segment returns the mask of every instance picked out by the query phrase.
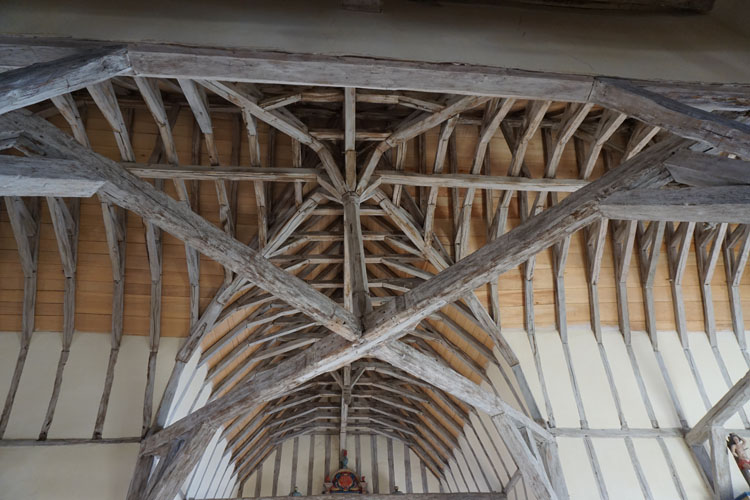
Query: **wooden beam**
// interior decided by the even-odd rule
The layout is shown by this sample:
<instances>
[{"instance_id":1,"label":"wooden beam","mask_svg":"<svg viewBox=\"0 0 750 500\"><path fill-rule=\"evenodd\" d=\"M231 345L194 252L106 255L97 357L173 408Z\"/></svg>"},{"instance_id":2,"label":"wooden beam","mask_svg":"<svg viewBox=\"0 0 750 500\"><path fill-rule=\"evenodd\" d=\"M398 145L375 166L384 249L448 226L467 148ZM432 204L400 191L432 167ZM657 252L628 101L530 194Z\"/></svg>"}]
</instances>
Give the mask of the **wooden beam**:
<instances>
[{"instance_id":1,"label":"wooden beam","mask_svg":"<svg viewBox=\"0 0 750 500\"><path fill-rule=\"evenodd\" d=\"M730 390L689 430L685 436L685 439L689 445L700 445L710 438L711 428L724 425L728 419L738 412L741 408L750 398L750 372L748 372L732 386Z\"/></svg>"},{"instance_id":2,"label":"wooden beam","mask_svg":"<svg viewBox=\"0 0 750 500\"><path fill-rule=\"evenodd\" d=\"M474 159L469 174L476 175L480 173L485 161L490 141L500 125L515 103L515 99L506 99L500 102L493 100L488 102L483 124L479 132L479 139L475 148ZM471 214L476 190L475 186L469 186L466 191L459 219L459 225L456 231L456 261L468 254L468 244L471 227Z\"/></svg>"},{"instance_id":3,"label":"wooden beam","mask_svg":"<svg viewBox=\"0 0 750 500\"><path fill-rule=\"evenodd\" d=\"M72 199L69 206L62 198L47 197L47 202L50 212L60 254L64 278L63 318L62 346L51 397L39 436L40 441L46 439L48 431L52 423L62 381L64 368L67 362L75 328L75 292L80 206L80 200ZM63 136L78 147L82 147L67 136ZM0 119L8 117L12 114L5 114Z\"/></svg>"},{"instance_id":4,"label":"wooden beam","mask_svg":"<svg viewBox=\"0 0 750 500\"><path fill-rule=\"evenodd\" d=\"M49 196L86 198L94 195L102 186L104 182L100 180L94 179L79 171L75 161L61 160L53 160L43 157L22 157L7 155L1 155L0 160L0 196L19 197Z\"/></svg>"},{"instance_id":5,"label":"wooden beam","mask_svg":"<svg viewBox=\"0 0 750 500\"><path fill-rule=\"evenodd\" d=\"M273 168L253 166L249 167L224 166L210 167L195 165L183 165L172 167L161 164L155 164L123 163L122 166L132 173L142 178L161 179L208 180L253 181L276 182L317 182L321 172L317 169L290 167L292 168L281 167Z\"/></svg>"},{"instance_id":6,"label":"wooden beam","mask_svg":"<svg viewBox=\"0 0 750 500\"><path fill-rule=\"evenodd\" d=\"M151 282L150 291L149 334L149 355L146 386L144 394L142 436L145 436L151 426L153 418L153 397L156 374L156 365L161 333L162 285L162 240L161 231L152 224L147 224L145 229L146 235L146 244Z\"/></svg>"},{"instance_id":7,"label":"wooden beam","mask_svg":"<svg viewBox=\"0 0 750 500\"><path fill-rule=\"evenodd\" d=\"M78 156L80 170L88 169L91 174L106 181L106 185L100 190L100 194L110 201L144 216L148 220L194 247L209 257L226 266L270 292L291 303L301 312L310 316L345 337L353 340L360 327L348 312L298 279L282 271L250 249L219 230L214 226L164 194L156 191L150 184L127 173L117 164L83 148L55 127L41 119L18 113L2 115L3 124L9 128L18 127L62 151L68 151Z\"/></svg>"},{"instance_id":8,"label":"wooden beam","mask_svg":"<svg viewBox=\"0 0 750 500\"><path fill-rule=\"evenodd\" d=\"M652 125L649 125L639 121L636 124L626 145L623 157L623 162L631 158L637 154L647 146L660 130L660 128Z\"/></svg>"},{"instance_id":9,"label":"wooden beam","mask_svg":"<svg viewBox=\"0 0 750 500\"><path fill-rule=\"evenodd\" d=\"M527 104L522 125L517 135L508 127L504 127L503 133L513 153L507 176L514 177L520 176L525 155L529 143L539 127L544 116L551 103L550 101L535 101ZM509 207L513 194L513 190L505 190L502 195L493 217L490 232L490 240L494 240L504 232L507 220Z\"/></svg>"},{"instance_id":10,"label":"wooden beam","mask_svg":"<svg viewBox=\"0 0 750 500\"><path fill-rule=\"evenodd\" d=\"M432 173L431 178L435 177L443 171L450 138L454 131L458 120L457 116L449 119L442 124L435 155L435 160ZM431 247L434 230L434 215L437 203L438 193L438 186L431 186L428 196L424 225L424 240L426 245ZM382 180L382 171L379 178Z\"/></svg>"},{"instance_id":11,"label":"wooden beam","mask_svg":"<svg viewBox=\"0 0 750 500\"><path fill-rule=\"evenodd\" d=\"M365 253L363 245L359 197L353 192L348 192L343 195L344 221L344 301L346 306L356 318L361 318L372 310L369 298L368 284Z\"/></svg>"},{"instance_id":12,"label":"wooden beam","mask_svg":"<svg viewBox=\"0 0 750 500\"><path fill-rule=\"evenodd\" d=\"M174 165L179 164L176 147L172 132L172 128L164 105L158 83L157 79L149 79L141 77L135 77L134 80L144 100L156 123L162 142L162 150L166 159L169 164Z\"/></svg>"},{"instance_id":13,"label":"wooden beam","mask_svg":"<svg viewBox=\"0 0 750 500\"><path fill-rule=\"evenodd\" d=\"M426 355L402 342L393 342L376 347L370 354L415 377L420 380L424 381L470 405L483 411L492 416L500 414L506 414L519 424L527 427L543 440L551 438L549 432L531 419L505 402L499 397L469 380L447 366L434 357Z\"/></svg>"},{"instance_id":14,"label":"wooden beam","mask_svg":"<svg viewBox=\"0 0 750 500\"><path fill-rule=\"evenodd\" d=\"M87 89L105 118L112 128L114 133L117 145L123 160L129 162L135 162L135 156L129 134L128 127L124 119L115 94L111 81L102 81L104 82L88 85Z\"/></svg>"},{"instance_id":15,"label":"wooden beam","mask_svg":"<svg viewBox=\"0 0 750 500\"><path fill-rule=\"evenodd\" d=\"M665 231L666 223L662 221L654 221L646 228L643 222L638 222L636 228L639 262L639 271L643 292L646 321L646 329L650 336L653 347L658 348L658 338L656 324L656 313L653 292L653 286L658 262Z\"/></svg>"},{"instance_id":16,"label":"wooden beam","mask_svg":"<svg viewBox=\"0 0 750 500\"><path fill-rule=\"evenodd\" d=\"M595 78L591 100L599 105L619 111L647 123L671 132L679 136L706 143L722 151L734 153L746 158L750 157L750 125L715 114L692 107L660 94L643 88L625 80L610 78Z\"/></svg>"},{"instance_id":17,"label":"wooden beam","mask_svg":"<svg viewBox=\"0 0 750 500\"><path fill-rule=\"evenodd\" d=\"M559 125L555 128L554 137L550 137L549 145L545 150L545 170L544 177L550 179L555 177L557 170L559 164L566 146L588 114L593 105L590 103L570 103L566 108Z\"/></svg>"},{"instance_id":18,"label":"wooden beam","mask_svg":"<svg viewBox=\"0 0 750 500\"><path fill-rule=\"evenodd\" d=\"M454 116L480 105L488 100L488 97L467 96L469 97L457 97L451 100L442 110L432 113L427 113L414 120L408 120L399 126L387 139L382 142L372 151L360 176L357 186L357 193L362 194L369 184L372 176L383 154L398 143L409 140L441 124Z\"/></svg>"},{"instance_id":19,"label":"wooden beam","mask_svg":"<svg viewBox=\"0 0 750 500\"><path fill-rule=\"evenodd\" d=\"M35 323L35 313L41 216L40 199L31 199L29 204L17 197L6 197L5 204L16 243L24 276L24 291L22 311L22 327L19 353L0 419L0 439L4 434L8 424L14 401L25 364Z\"/></svg>"},{"instance_id":20,"label":"wooden beam","mask_svg":"<svg viewBox=\"0 0 750 500\"><path fill-rule=\"evenodd\" d=\"M325 145L317 139L311 136L304 125L290 115L286 115L276 110L268 111L260 107L257 103L257 98L253 94L253 89L236 83L221 82L201 80L197 82L223 98L235 104L269 125L313 149L319 156L323 165L333 185L339 193L345 192L346 188L343 176L331 153Z\"/></svg>"},{"instance_id":21,"label":"wooden beam","mask_svg":"<svg viewBox=\"0 0 750 500\"><path fill-rule=\"evenodd\" d=\"M288 54L258 50L214 49L176 46L167 44L128 44L128 56L136 76L170 78L184 77L296 85L351 86L369 89L399 89L441 93L478 94L496 97L514 97L524 99L551 99L557 101L586 102L593 84L594 77L579 75L525 71L517 69L466 64L459 67L453 64L416 62L391 59L311 54ZM704 109L748 109L747 86L740 84L713 84L682 82L632 81L637 85ZM32 63L44 62L101 47L101 42L46 38L11 37L0 38L0 67L12 70Z\"/></svg>"},{"instance_id":22,"label":"wooden beam","mask_svg":"<svg viewBox=\"0 0 750 500\"><path fill-rule=\"evenodd\" d=\"M667 220L692 222L735 223L750 223L750 186L735 186L668 189L642 189L616 193L601 202L600 209L603 216L613 219L630 220Z\"/></svg>"},{"instance_id":23,"label":"wooden beam","mask_svg":"<svg viewBox=\"0 0 750 500\"><path fill-rule=\"evenodd\" d=\"M0 114L14 110L94 84L124 73L130 70L126 48L119 46L84 51L49 62L33 64L30 66L5 72L0 75Z\"/></svg>"},{"instance_id":24,"label":"wooden beam","mask_svg":"<svg viewBox=\"0 0 750 500\"><path fill-rule=\"evenodd\" d=\"M104 221L106 239L113 271L113 295L111 323L111 348L104 386L93 433L93 439L101 439L114 377L114 370L118 355L123 333L124 311L125 259L127 222L125 211L104 201L101 204Z\"/></svg>"},{"instance_id":25,"label":"wooden beam","mask_svg":"<svg viewBox=\"0 0 750 500\"><path fill-rule=\"evenodd\" d=\"M677 150L685 146L685 142L676 139L663 142L625 163L619 168L609 172L583 189L567 197L563 201L495 240L445 271L374 311L365 320L366 326L375 331L389 329L406 329L431 313L526 260L540 251L563 239L577 230L596 220L599 201L621 189L655 187L665 184L671 178L661 164Z\"/></svg>"},{"instance_id":26,"label":"wooden beam","mask_svg":"<svg viewBox=\"0 0 750 500\"><path fill-rule=\"evenodd\" d=\"M579 169L579 177L585 180L589 179L602 149L604 145L617 130L628 116L615 110L605 109L599 119L596 131L594 134L593 140L590 144L585 156L585 160Z\"/></svg>"},{"instance_id":27,"label":"wooden beam","mask_svg":"<svg viewBox=\"0 0 750 500\"><path fill-rule=\"evenodd\" d=\"M178 82L184 93L203 135L206 144L210 165L214 167L220 164L218 152L215 141L210 113L206 96L203 88L196 85L193 81L179 78ZM231 210L229 197L224 180L215 180L215 186L219 208L219 217L221 225L228 234L234 235L234 222Z\"/></svg>"},{"instance_id":28,"label":"wooden beam","mask_svg":"<svg viewBox=\"0 0 750 500\"><path fill-rule=\"evenodd\" d=\"M0 440L0 447L41 447L95 445L118 444L137 443L142 439L138 435L131 437L118 437L97 439L77 438L58 438L42 440L28 439L4 439Z\"/></svg>"},{"instance_id":29,"label":"wooden beam","mask_svg":"<svg viewBox=\"0 0 750 500\"><path fill-rule=\"evenodd\" d=\"M730 466L726 446L727 432L720 426L713 426L710 430L709 443L711 462L711 468L713 483L713 496L714 500L732 500L734 497L730 472Z\"/></svg>"},{"instance_id":30,"label":"wooden beam","mask_svg":"<svg viewBox=\"0 0 750 500\"><path fill-rule=\"evenodd\" d=\"M63 116L70 126L74 136L78 142L87 147L90 147L90 142L85 127L85 125L80 115L77 104L71 94L67 93L51 98L51 100L62 116Z\"/></svg>"},{"instance_id":31,"label":"wooden beam","mask_svg":"<svg viewBox=\"0 0 750 500\"><path fill-rule=\"evenodd\" d=\"M365 323L369 328L354 347L342 338L329 336L315 343L304 352L285 361L270 370L258 373L247 384L205 406L147 439L143 448L145 454L196 428L197 423L204 422L204 427L215 428L222 423L242 414L248 408L279 395L323 373L342 367L387 341L403 335L409 327L439 308L470 292L492 277L515 266L596 218L596 207L599 201L618 189L640 187L657 187L667 182L670 177L660 164L686 143L678 140L668 140L652 148L546 211L435 277L405 294L394 299L366 316ZM179 453L179 463L170 467L173 473L192 468L197 458L187 453ZM162 488L179 483L180 477L175 474ZM570 213L576 213L579 217L571 217Z\"/></svg>"},{"instance_id":32,"label":"wooden beam","mask_svg":"<svg viewBox=\"0 0 750 500\"><path fill-rule=\"evenodd\" d=\"M740 300L739 287L742 275L750 254L750 225L739 225L728 234L724 241L723 250L724 262L733 328L740 348L744 349L746 345L745 330L743 318L742 307Z\"/></svg>"},{"instance_id":33,"label":"wooden beam","mask_svg":"<svg viewBox=\"0 0 750 500\"><path fill-rule=\"evenodd\" d=\"M691 151L684 151L670 160L666 165L676 182L690 186L700 187L713 186L746 185L750 183L750 162L742 160L710 155Z\"/></svg>"},{"instance_id":34,"label":"wooden beam","mask_svg":"<svg viewBox=\"0 0 750 500\"><path fill-rule=\"evenodd\" d=\"M711 285L712 280L728 227L728 223L721 223L717 225L709 224L697 224L695 232L695 251L699 277L704 316L704 326L712 347L717 347L716 330Z\"/></svg>"}]
</instances>

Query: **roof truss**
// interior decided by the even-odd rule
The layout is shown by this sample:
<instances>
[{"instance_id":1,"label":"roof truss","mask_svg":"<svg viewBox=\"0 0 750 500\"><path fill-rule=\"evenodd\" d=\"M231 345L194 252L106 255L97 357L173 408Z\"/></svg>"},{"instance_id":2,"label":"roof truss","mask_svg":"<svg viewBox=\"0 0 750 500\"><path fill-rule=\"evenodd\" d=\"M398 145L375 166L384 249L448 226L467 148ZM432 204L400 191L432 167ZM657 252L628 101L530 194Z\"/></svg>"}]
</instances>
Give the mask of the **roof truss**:
<instances>
[{"instance_id":1,"label":"roof truss","mask_svg":"<svg viewBox=\"0 0 750 500\"><path fill-rule=\"evenodd\" d=\"M514 355L493 318L473 291L522 263L532 273L534 255L553 246L557 273L561 275L570 234L589 225L592 244L590 282L594 282L608 217L625 218L611 207L644 203L638 194L660 190L660 203L700 192L713 201L712 186L663 191L664 184L688 178L677 159L727 171L719 177L732 184L745 165L738 160L711 160L709 155L690 155L684 151L696 139L722 151L747 156L750 130L746 124L684 105L633 82L504 71L502 88L469 90L483 94L426 99L360 92L350 87L326 96L297 93L270 100L254 85L232 74L211 74L219 57L262 66L257 82L276 71L282 83L301 70L300 61L290 60L284 69L263 66L263 54L195 56L190 63L176 50L168 73L157 69L164 48L132 46L126 51L131 64L82 74L80 68L103 63L101 54L78 56L0 74L0 109L9 111L50 97L71 125L78 143L42 119L17 110L0 116L3 131L16 134L6 145L28 154L40 146L48 158L0 156L0 175L13 180L3 196L48 196L61 253L70 262L65 275L75 278L75 205L53 196L89 196L96 192L102 199L116 288L124 263L124 225L117 205L140 215L148 222L152 286L159 289L160 269L157 226L184 240L189 255L198 251L227 267L227 282L200 317L194 311L191 331L167 390L167 403L183 366L218 322L226 306L240 307L237 297L258 287L293 307L289 312L296 327L260 330L262 322L234 331L224 342L252 328L256 341L241 349L264 347L260 356L237 350L250 369L236 372L207 405L159 431L156 427L144 441L130 497L157 498L175 492L190 471L215 429L241 419L254 408L285 397L327 372L338 385L340 435L363 414L349 413L353 385L378 384L367 378L352 382L352 364L371 355L412 375L393 401L403 414L416 393L409 388L430 384L424 395L432 406L438 400L460 415L466 412L451 397L490 414L513 454L525 481L539 499L568 495L557 478L554 452L544 457L537 453L535 440L552 450L549 433L533 419L540 416ZM437 337L427 322L450 303L488 332L513 371L531 418L425 352L432 347L416 334L420 327ZM294 153L292 169L262 168L255 147L251 169L218 168L207 90L240 108L252 143L256 118L292 138ZM441 172L459 115L486 104L473 167L469 176L408 174L399 171L405 142L436 126L443 126L434 170ZM90 151L70 96L51 87L19 100L14 93L20 87L45 77L53 81L77 77L75 88L86 87L118 136L123 165ZM109 78L122 74L136 77L135 83L159 128L162 151L169 165L134 165L127 127ZM170 121L156 78L176 77L203 135L212 167L177 167ZM259 207L259 238L248 247L233 238L232 197L225 180L253 180ZM453 260L433 235L435 187L466 188ZM553 178L561 149L580 129L593 104L606 106L590 133L590 148L582 155L580 180L564 182ZM503 191L487 246L468 256L469 217L476 189ZM355 125L359 102L391 100L417 110L381 135L360 133ZM285 107L308 99L328 99L343 104L343 133L316 133ZM530 138L543 126L551 101L561 99L573 101L550 127L545 179L529 180L523 161ZM295 240L302 249L319 242L342 254L288 253L288 239L331 213L344 215L342 241ZM589 182L590 171L608 140L630 115L646 124L634 131L621 167ZM367 415L373 432L393 432L419 449L419 456L441 458L441 440L382 416ZM216 183L222 231L191 210L187 179L211 179ZM507 177L481 176L489 139L501 127L514 153ZM282 436L322 429L320 425L297 428L294 413L288 419L253 431L264 440L245 467L249 472ZM410 75L421 87L437 84L442 91L469 92L466 81L449 69L426 65ZM291 182L284 194L295 203L272 224L267 220L264 182L280 180ZM679 279L694 222L668 227L672 273ZM503 235L509 200L515 191L542 193L525 205L523 225ZM361 224L364 215L387 215L390 227L405 234L373 240ZM175 200L136 176L174 179L179 202ZM505 120L517 98L536 98L527 104L516 133ZM436 277L404 264L409 254L439 271ZM399 285L390 269L411 269L419 281ZM108 380L113 369L121 330L113 314L113 339ZM365 72L351 60L328 61L361 78ZM342 273L343 307L331 298L339 290L326 277ZM707 278L718 256L721 236L706 253ZM106 383L94 436L100 435L108 396ZM645 145L662 129L687 138L667 137L650 148ZM394 170L378 169L394 147L397 151ZM372 283L379 285L403 295L371 295ZM325 290L328 296L294 273L302 269ZM415 200L403 185L431 188ZM301 185L309 180L321 186L305 198ZM269 315L267 306L252 313L268 321L283 317ZM162 458L149 479L146 471L154 454ZM370 245L394 252L368 258ZM558 298L559 328L564 329L564 300ZM308 81L315 81L318 66L307 61ZM733 223L719 210L708 222ZM636 231L619 240L626 254ZM747 205L745 186L736 186L741 206ZM223 346L216 343L204 353L204 363ZM156 325L151 332L151 352L159 345ZM313 151L305 168L301 144ZM327 141L344 141L341 156ZM320 209L325 199L343 208ZM488 71L482 85L498 85ZM242 306L250 310L264 305L247 300ZM323 335L320 328L297 334L316 325L335 333ZM641 234L658 234L658 222ZM564 201L557 200L557 192L572 192ZM189 66L202 57L206 67ZM162 407L156 426L165 424ZM395 185L390 196L381 186ZM268 430L290 421L284 430Z\"/></svg>"}]
</instances>

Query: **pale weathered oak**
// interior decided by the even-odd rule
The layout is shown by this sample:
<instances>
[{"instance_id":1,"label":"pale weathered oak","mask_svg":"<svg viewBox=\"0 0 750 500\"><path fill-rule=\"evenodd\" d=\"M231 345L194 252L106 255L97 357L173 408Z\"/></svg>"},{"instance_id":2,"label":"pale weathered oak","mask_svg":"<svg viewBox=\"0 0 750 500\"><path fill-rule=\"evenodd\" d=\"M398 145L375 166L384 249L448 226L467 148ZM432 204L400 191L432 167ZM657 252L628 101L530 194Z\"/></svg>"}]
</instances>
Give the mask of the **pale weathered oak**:
<instances>
[{"instance_id":1,"label":"pale weathered oak","mask_svg":"<svg viewBox=\"0 0 750 500\"><path fill-rule=\"evenodd\" d=\"M122 46L87 50L49 62L40 63L0 74L0 114L17 109L106 80L129 71L130 67L126 49Z\"/></svg>"}]
</instances>

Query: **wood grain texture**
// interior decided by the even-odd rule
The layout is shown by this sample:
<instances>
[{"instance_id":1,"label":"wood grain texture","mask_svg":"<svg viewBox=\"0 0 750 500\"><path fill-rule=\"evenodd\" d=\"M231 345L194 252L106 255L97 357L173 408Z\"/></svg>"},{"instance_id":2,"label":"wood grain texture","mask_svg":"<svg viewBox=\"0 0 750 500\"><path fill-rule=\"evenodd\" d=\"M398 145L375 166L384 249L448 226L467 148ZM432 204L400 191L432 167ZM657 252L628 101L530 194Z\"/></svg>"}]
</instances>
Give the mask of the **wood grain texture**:
<instances>
[{"instance_id":1,"label":"wood grain texture","mask_svg":"<svg viewBox=\"0 0 750 500\"><path fill-rule=\"evenodd\" d=\"M126 49L122 46L87 50L49 62L34 64L27 67L5 72L0 77L0 113L5 113L106 80L131 70Z\"/></svg>"}]
</instances>

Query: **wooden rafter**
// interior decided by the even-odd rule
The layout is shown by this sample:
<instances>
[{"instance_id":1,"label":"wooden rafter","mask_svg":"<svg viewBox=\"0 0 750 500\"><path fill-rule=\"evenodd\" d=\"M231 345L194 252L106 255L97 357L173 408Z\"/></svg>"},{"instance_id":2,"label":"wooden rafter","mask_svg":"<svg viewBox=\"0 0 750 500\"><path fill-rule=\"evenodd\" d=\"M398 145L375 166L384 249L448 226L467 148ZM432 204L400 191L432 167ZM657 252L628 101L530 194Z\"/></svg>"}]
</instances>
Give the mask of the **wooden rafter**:
<instances>
[{"instance_id":1,"label":"wooden rafter","mask_svg":"<svg viewBox=\"0 0 750 500\"><path fill-rule=\"evenodd\" d=\"M77 260L80 201L74 198L67 204L64 199L48 197L47 202L50 212L60 254L65 282L63 302L63 319L62 348L57 368L52 394L42 426L39 437L40 441L45 439L52 423L62 381L63 373L67 361L75 327L75 287Z\"/></svg>"},{"instance_id":2,"label":"wooden rafter","mask_svg":"<svg viewBox=\"0 0 750 500\"><path fill-rule=\"evenodd\" d=\"M34 332L38 260L39 252L41 211L39 199L31 199L29 203L17 197L5 197L5 204L15 239L24 276L24 290L22 312L22 326L20 348L19 353L0 419L0 439L4 435L10 416L30 345L31 337Z\"/></svg>"}]
</instances>

